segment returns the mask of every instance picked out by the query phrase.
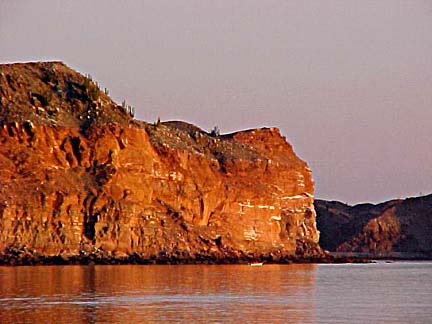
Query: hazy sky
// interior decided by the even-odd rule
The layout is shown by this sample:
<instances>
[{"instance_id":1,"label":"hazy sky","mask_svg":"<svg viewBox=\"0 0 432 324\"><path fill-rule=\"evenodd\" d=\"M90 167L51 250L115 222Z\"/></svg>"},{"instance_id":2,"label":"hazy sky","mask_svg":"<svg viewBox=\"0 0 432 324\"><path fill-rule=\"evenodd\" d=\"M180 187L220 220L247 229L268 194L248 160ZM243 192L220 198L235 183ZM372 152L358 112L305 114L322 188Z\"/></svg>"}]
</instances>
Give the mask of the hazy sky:
<instances>
[{"instance_id":1,"label":"hazy sky","mask_svg":"<svg viewBox=\"0 0 432 324\"><path fill-rule=\"evenodd\" d=\"M299 155L311 166L316 184L316 197L350 202L377 201L432 192L432 0L284 1L263 0L171 1L32 1L0 0L0 62L61 60L74 69L91 74L119 102L124 99L136 108L138 118L149 121L178 119L193 122L207 131L216 125L224 132L263 126L278 126Z\"/></svg>"}]
</instances>

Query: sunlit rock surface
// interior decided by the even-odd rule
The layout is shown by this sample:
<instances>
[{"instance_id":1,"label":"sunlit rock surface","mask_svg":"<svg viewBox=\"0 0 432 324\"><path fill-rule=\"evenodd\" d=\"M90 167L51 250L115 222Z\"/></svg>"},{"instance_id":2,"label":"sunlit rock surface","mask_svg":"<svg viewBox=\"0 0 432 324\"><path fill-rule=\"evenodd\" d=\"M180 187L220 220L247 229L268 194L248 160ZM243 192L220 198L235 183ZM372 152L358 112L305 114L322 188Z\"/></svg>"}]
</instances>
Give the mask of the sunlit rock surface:
<instances>
[{"instance_id":1,"label":"sunlit rock surface","mask_svg":"<svg viewBox=\"0 0 432 324\"><path fill-rule=\"evenodd\" d=\"M18 260L42 260L47 257L59 256L65 261L93 257L99 260L146 260L154 262L192 262L196 261L231 262L264 258L269 261L282 261L291 258L316 258L323 255L318 243L311 171L295 154L277 128L264 128L225 135L211 134L185 122L170 122L150 124L134 120L132 107L118 106L89 79L56 62L0 65L0 250L4 262L14 263Z\"/></svg>"}]
</instances>

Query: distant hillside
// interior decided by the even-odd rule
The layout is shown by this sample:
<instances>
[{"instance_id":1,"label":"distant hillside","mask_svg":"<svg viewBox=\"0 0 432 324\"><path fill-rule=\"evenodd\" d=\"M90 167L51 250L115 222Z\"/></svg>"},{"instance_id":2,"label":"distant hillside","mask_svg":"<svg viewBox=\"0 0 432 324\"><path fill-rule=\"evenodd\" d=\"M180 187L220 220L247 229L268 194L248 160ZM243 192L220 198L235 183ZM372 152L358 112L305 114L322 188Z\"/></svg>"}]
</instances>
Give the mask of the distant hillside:
<instances>
[{"instance_id":1,"label":"distant hillside","mask_svg":"<svg viewBox=\"0 0 432 324\"><path fill-rule=\"evenodd\" d=\"M432 194L430 195L402 200L394 200L375 205L371 204L362 204L351 206L335 201L315 200L315 207L317 215L317 226L321 233L320 244L325 250L341 252L362 252L377 255L385 255L393 253L404 253L423 254L432 256Z\"/></svg>"}]
</instances>

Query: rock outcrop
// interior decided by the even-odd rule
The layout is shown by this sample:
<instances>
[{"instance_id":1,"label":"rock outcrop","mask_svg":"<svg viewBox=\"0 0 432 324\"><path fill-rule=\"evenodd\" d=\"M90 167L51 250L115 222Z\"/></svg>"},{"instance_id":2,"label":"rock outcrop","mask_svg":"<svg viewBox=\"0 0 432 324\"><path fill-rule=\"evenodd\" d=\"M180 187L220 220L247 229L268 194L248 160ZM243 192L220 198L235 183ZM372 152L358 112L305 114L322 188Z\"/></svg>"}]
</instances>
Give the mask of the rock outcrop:
<instances>
[{"instance_id":1,"label":"rock outcrop","mask_svg":"<svg viewBox=\"0 0 432 324\"><path fill-rule=\"evenodd\" d=\"M2 262L44 262L53 258L67 262L74 260L161 262L234 262L258 259L280 261L323 257L318 245L319 233L316 227L311 170L295 154L277 128L266 128L244 131L226 135L210 134L185 122L170 122L150 124L133 120L131 107L117 105L89 79L73 71L60 62L0 65L0 250Z\"/></svg>"},{"instance_id":2,"label":"rock outcrop","mask_svg":"<svg viewBox=\"0 0 432 324\"><path fill-rule=\"evenodd\" d=\"M394 200L376 205L370 204L363 204L351 206L335 201L314 200L317 213L317 223L321 233L320 246L331 251L342 252L359 253L363 256L400 257L415 258L432 257L432 195L402 200Z\"/></svg>"}]
</instances>

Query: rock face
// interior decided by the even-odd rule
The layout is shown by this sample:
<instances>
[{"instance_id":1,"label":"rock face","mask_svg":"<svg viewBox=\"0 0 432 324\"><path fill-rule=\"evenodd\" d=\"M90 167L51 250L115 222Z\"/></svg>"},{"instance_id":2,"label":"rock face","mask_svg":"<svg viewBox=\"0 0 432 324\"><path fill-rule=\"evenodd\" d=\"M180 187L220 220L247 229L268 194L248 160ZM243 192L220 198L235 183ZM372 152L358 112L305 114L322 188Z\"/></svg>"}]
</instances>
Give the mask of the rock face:
<instances>
[{"instance_id":1,"label":"rock face","mask_svg":"<svg viewBox=\"0 0 432 324\"><path fill-rule=\"evenodd\" d=\"M323 256L318 244L319 234L316 227L311 170L295 154L276 127L250 130L222 136L211 134L185 122L172 122L149 124L133 120L131 108L118 106L89 79L71 70L60 62L1 65L0 70L0 247L4 262L19 259L29 260L58 256L66 260L95 256L101 260L133 258L160 262L212 260L216 262L265 258L270 261Z\"/></svg>"},{"instance_id":2,"label":"rock face","mask_svg":"<svg viewBox=\"0 0 432 324\"><path fill-rule=\"evenodd\" d=\"M349 206L339 202L318 200L314 201L317 214L317 224L321 232L320 245L330 251L364 253L379 256L397 256L418 257L427 256L432 257L432 195L427 196L389 201L378 205L368 204Z\"/></svg>"}]
</instances>

